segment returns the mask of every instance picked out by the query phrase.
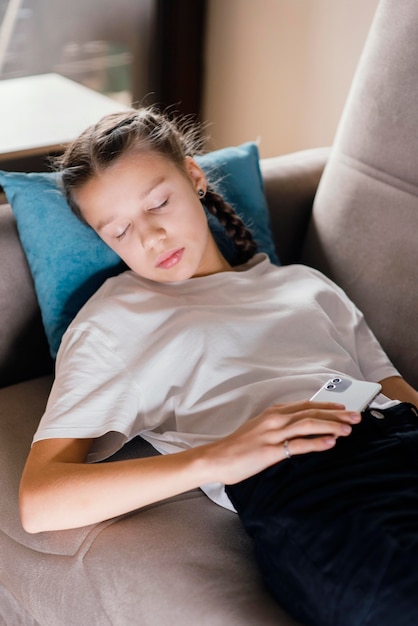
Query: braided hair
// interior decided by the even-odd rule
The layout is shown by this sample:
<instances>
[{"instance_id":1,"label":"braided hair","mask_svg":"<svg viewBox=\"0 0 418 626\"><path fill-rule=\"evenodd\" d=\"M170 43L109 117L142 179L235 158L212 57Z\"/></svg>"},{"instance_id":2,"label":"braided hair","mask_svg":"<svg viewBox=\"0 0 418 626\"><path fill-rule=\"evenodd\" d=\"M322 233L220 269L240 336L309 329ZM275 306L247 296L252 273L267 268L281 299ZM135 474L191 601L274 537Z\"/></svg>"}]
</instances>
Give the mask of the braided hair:
<instances>
[{"instance_id":1,"label":"braided hair","mask_svg":"<svg viewBox=\"0 0 418 626\"><path fill-rule=\"evenodd\" d=\"M237 252L237 264L244 263L253 257L257 250L257 245L253 238L251 231L247 228L242 220L232 207L231 205L225 202L222 196L217 193L209 186L205 195L204 202L207 210L216 217L225 230L226 234L233 239Z\"/></svg>"},{"instance_id":2,"label":"braided hair","mask_svg":"<svg viewBox=\"0 0 418 626\"><path fill-rule=\"evenodd\" d=\"M75 192L87 182L111 165L119 157L128 152L139 153L157 153L169 159L181 170L185 172L185 158L201 153L202 140L199 127L191 123L189 118L175 121L151 107L145 107L138 109L128 109L121 112L107 115L96 124L86 129L55 161L56 168L61 172L61 180L65 196L72 210L81 221L85 222L80 208L75 199ZM212 182L208 181L208 186L205 197L201 199L209 213L216 217L225 230L226 234L234 241L237 253L234 264L244 263L255 254L257 247L252 235L232 206L225 202L221 195L217 193Z\"/></svg>"}]
</instances>

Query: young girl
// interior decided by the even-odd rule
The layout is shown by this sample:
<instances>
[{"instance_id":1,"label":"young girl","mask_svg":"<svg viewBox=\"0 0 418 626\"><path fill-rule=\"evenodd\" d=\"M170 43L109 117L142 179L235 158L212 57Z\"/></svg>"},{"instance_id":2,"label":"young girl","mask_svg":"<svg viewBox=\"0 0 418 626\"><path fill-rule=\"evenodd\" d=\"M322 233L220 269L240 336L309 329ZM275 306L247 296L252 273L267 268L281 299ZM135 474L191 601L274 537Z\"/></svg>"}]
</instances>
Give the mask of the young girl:
<instances>
[{"instance_id":1,"label":"young girl","mask_svg":"<svg viewBox=\"0 0 418 626\"><path fill-rule=\"evenodd\" d=\"M56 363L56 379L25 467L20 494L22 523L28 532L78 527L107 519L199 486L216 502L237 512L254 541L264 577L279 601L297 618L312 625L418 624L414 576L418 509L416 461L407 462L403 437L416 438L416 415L411 403L418 404L418 396L392 366L357 309L339 288L317 271L303 266L275 267L263 254L257 254L250 232L210 185L194 158L193 135L149 108L112 115L85 131L64 154L60 163L64 188L71 207L125 261L130 270L108 280L82 309L63 338ZM403 401L374 415L347 412L342 405L307 401L319 387L335 374L380 382L386 397ZM204 207L216 216L235 241L240 263L232 268L220 252L209 230ZM109 463L91 463L108 457L139 434L163 455ZM391 558L397 570L389 575ZM396 592L390 589L396 576Z\"/></svg>"}]
</instances>

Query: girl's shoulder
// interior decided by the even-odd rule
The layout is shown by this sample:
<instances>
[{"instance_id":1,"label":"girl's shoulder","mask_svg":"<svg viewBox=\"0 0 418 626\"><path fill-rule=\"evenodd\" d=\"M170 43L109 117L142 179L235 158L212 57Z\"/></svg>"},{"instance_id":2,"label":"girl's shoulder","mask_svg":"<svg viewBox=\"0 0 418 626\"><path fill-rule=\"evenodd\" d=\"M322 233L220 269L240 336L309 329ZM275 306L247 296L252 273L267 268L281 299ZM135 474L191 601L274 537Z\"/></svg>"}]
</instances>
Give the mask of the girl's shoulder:
<instances>
[{"instance_id":1,"label":"girl's shoulder","mask_svg":"<svg viewBox=\"0 0 418 626\"><path fill-rule=\"evenodd\" d=\"M267 260L266 271L277 277L280 280L287 281L310 280L330 284L328 285L333 285L334 283L320 271L310 266L302 264L276 265Z\"/></svg>"},{"instance_id":2,"label":"girl's shoulder","mask_svg":"<svg viewBox=\"0 0 418 626\"><path fill-rule=\"evenodd\" d=\"M118 313L118 310L125 308L132 299L145 298L146 292L138 287L138 277L134 273L129 270L115 276L107 279L89 299L84 304L78 312L71 325L84 323L90 320L95 323L99 320L103 320Z\"/></svg>"}]
</instances>

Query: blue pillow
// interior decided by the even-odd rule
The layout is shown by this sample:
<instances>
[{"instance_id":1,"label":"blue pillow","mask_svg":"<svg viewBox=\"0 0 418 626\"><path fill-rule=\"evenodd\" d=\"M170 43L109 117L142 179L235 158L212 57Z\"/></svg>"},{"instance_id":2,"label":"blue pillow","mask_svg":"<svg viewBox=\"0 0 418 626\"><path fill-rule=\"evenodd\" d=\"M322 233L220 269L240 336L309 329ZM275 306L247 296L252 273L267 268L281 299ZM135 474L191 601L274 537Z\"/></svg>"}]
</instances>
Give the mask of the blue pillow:
<instances>
[{"instance_id":1,"label":"blue pillow","mask_svg":"<svg viewBox=\"0 0 418 626\"><path fill-rule=\"evenodd\" d=\"M235 210L252 233L254 238L257 243L259 252L265 252L273 263L279 263L271 233L268 207L265 197L262 177L259 164L259 154L257 145L253 142L248 142L240 146L224 148L196 157L196 161L204 171L210 183L215 183L216 189ZM219 247L227 260L233 265L235 264L235 252L233 243L215 217L208 216L209 224Z\"/></svg>"},{"instance_id":2,"label":"blue pillow","mask_svg":"<svg viewBox=\"0 0 418 626\"><path fill-rule=\"evenodd\" d=\"M74 216L58 186L59 173L21 173L0 171L0 182L13 209L22 245L26 255L32 275L51 354L55 358L63 333L82 306L107 278L123 271L126 267L118 256L101 240L93 230L82 223ZM278 262L275 253L269 225L268 211L262 184L257 146L252 142L241 146L222 149L197 158L199 164L212 181L213 176L221 181L218 188L239 213L254 235L260 251L266 252L274 262ZM208 216L210 227L223 253L230 263L234 263L234 246L215 217Z\"/></svg>"}]
</instances>

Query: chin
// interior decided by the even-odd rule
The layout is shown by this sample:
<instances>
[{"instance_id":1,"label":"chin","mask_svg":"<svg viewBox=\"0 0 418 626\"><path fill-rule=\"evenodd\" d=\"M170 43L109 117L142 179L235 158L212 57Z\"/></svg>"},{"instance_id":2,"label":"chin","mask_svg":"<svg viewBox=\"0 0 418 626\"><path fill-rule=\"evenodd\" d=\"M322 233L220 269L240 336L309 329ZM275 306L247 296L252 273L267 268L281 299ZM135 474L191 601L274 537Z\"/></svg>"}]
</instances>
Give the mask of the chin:
<instances>
[{"instance_id":1,"label":"chin","mask_svg":"<svg viewBox=\"0 0 418 626\"><path fill-rule=\"evenodd\" d=\"M193 273L182 270L175 271L175 269L169 270L163 270L152 272L148 274L144 274L144 272L138 271L134 268L132 268L132 272L133 271L143 278L154 282L161 283L172 283L181 282L193 277Z\"/></svg>"}]
</instances>

